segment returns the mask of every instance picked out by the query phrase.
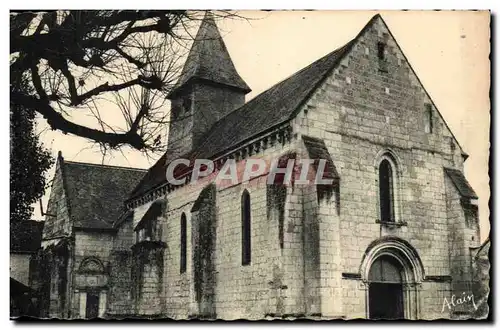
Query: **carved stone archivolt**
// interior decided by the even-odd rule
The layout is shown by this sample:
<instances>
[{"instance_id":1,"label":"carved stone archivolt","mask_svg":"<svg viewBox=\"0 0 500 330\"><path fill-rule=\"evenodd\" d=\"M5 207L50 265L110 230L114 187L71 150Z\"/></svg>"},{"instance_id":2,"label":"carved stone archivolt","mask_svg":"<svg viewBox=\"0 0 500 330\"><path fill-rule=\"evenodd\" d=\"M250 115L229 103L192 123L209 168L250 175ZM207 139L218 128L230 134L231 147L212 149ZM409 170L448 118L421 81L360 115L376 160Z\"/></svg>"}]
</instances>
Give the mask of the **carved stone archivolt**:
<instances>
[{"instance_id":1,"label":"carved stone archivolt","mask_svg":"<svg viewBox=\"0 0 500 330\"><path fill-rule=\"evenodd\" d=\"M84 274L100 274L104 273L104 267L103 263L97 258L95 257L88 257L83 260L80 265L78 272Z\"/></svg>"},{"instance_id":2,"label":"carved stone archivolt","mask_svg":"<svg viewBox=\"0 0 500 330\"><path fill-rule=\"evenodd\" d=\"M393 257L403 265L405 272L405 282L410 283L421 283L425 277L423 265L421 260L415 248L408 242L398 237L392 236L384 236L371 243L366 250L360 267L360 273L363 281L368 281L368 276L371 266L378 257L385 255Z\"/></svg>"}]
</instances>

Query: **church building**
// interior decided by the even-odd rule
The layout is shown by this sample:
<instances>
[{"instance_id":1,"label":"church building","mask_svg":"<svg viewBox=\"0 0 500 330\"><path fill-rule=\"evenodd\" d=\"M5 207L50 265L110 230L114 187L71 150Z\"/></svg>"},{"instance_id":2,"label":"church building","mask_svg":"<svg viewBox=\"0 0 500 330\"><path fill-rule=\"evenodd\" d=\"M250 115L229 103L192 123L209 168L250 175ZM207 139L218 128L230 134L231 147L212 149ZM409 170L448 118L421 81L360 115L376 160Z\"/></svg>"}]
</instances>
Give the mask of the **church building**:
<instances>
[{"instance_id":1,"label":"church building","mask_svg":"<svg viewBox=\"0 0 500 330\"><path fill-rule=\"evenodd\" d=\"M168 96L172 103L167 152L147 171L118 167L66 162L60 154L46 217L41 251L48 283L45 313L47 317L86 318L95 317L194 318L213 319L316 318L429 319L470 317L474 311L471 303L448 307L444 302L473 292L475 251L479 248L478 198L462 173L467 154L460 146L380 15L375 15L353 39L250 100L244 99L251 90L237 71L211 14L205 15L178 82ZM210 159L216 175L229 158L239 165L256 158L269 162L305 159L325 162L330 184L300 184L266 181L267 173L244 182L219 185L211 175L190 183L191 165L179 169L175 176L189 178L179 186L166 180L167 167L176 159Z\"/></svg>"}]
</instances>

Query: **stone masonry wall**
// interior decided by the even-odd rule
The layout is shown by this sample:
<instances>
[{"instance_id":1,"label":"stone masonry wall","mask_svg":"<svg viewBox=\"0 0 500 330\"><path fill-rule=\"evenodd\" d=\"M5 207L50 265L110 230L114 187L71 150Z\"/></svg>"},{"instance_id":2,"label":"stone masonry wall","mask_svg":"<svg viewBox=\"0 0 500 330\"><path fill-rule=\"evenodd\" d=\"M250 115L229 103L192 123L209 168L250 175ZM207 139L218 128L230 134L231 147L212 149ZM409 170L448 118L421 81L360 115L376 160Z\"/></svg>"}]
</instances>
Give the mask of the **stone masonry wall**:
<instances>
[{"instance_id":1,"label":"stone masonry wall","mask_svg":"<svg viewBox=\"0 0 500 330\"><path fill-rule=\"evenodd\" d=\"M295 120L295 129L303 134L324 139L341 178L340 199L340 256L342 272L358 273L364 252L370 243L381 236L394 235L402 238L416 248L422 260L426 275L441 276L452 275L448 257L450 250L448 242L449 231L446 204L443 165L462 169L460 150L438 112L434 109L433 133L424 133L425 104L432 102L413 73L382 21L378 18L376 22L360 36L346 57L311 97ZM375 222L380 219L378 200L378 160L383 150L391 150L396 157L399 181L397 214L407 225L390 229ZM347 317L357 317L365 310L362 287L353 283L348 286L357 292L343 290L343 314ZM377 54L377 41L386 40L386 62L387 72L380 72ZM321 281L329 281L322 276L338 278L337 274L322 274ZM328 246L336 243L331 237L322 243ZM434 298L442 303L442 295L435 292ZM329 292L330 299L334 299L338 292ZM435 284L443 290L442 284Z\"/></svg>"},{"instance_id":2,"label":"stone masonry wall","mask_svg":"<svg viewBox=\"0 0 500 330\"><path fill-rule=\"evenodd\" d=\"M103 263L105 271L108 267L110 255L113 247L113 236L111 233L101 232L89 232L77 231L75 234L75 249L74 270L77 270L83 260L88 257L96 257Z\"/></svg>"},{"instance_id":3,"label":"stone masonry wall","mask_svg":"<svg viewBox=\"0 0 500 330\"><path fill-rule=\"evenodd\" d=\"M345 237L341 236L342 232L339 206L343 209L342 200L342 194L345 190L341 190L340 196L333 194L322 199L318 199L318 205L319 243L319 275L321 306L321 316L325 318L336 318L345 316L343 307L345 303L342 294L342 279L341 274L344 268L342 257L342 249L341 244L345 243ZM340 197L340 204L336 199Z\"/></svg>"},{"instance_id":4,"label":"stone masonry wall","mask_svg":"<svg viewBox=\"0 0 500 330\"><path fill-rule=\"evenodd\" d=\"M300 221L302 214L301 198L292 194L287 198L284 220L284 248L280 249L278 220L268 221L267 214L265 177L259 177L247 183L226 187L217 186L217 222L214 264L216 272L215 307L218 318L230 319L241 318L252 318L259 319L267 315L304 313L303 294L302 238ZM167 196L168 202L167 220L163 231L167 245L165 260L165 287L167 316L186 319L195 309L193 279L193 264L190 211L201 190L213 180L213 176L195 186L188 185L174 191ZM245 266L241 265L241 195L244 189L248 190L251 200L251 235L252 257L250 265ZM180 275L180 220L183 212L187 217L187 271ZM264 152L251 157L260 157L264 156L268 159L276 159L291 149L297 149L296 145L285 145L277 144ZM275 284L280 283L279 288Z\"/></svg>"},{"instance_id":5,"label":"stone masonry wall","mask_svg":"<svg viewBox=\"0 0 500 330\"><path fill-rule=\"evenodd\" d=\"M184 107L183 99L176 99L171 101L171 109L179 109L179 114L175 118L171 112L170 123L168 133L168 149L167 153L169 159L173 159L175 157L179 157L190 151L193 146L192 134L193 128L193 122L192 109Z\"/></svg>"},{"instance_id":6,"label":"stone masonry wall","mask_svg":"<svg viewBox=\"0 0 500 330\"><path fill-rule=\"evenodd\" d=\"M245 96L242 92L234 90L230 88L218 85L213 85L206 83L196 83L189 88L184 90L180 96L172 101L172 108L178 109L179 113L176 118L171 118L168 142L168 154L172 156L180 156L192 150L208 130L213 124L231 111L241 106L245 103Z\"/></svg>"},{"instance_id":7,"label":"stone masonry wall","mask_svg":"<svg viewBox=\"0 0 500 330\"><path fill-rule=\"evenodd\" d=\"M446 190L446 198L449 217L448 217L450 233L449 239L450 251L450 263L451 271L454 275L451 288L450 299L452 294L460 298L464 293L469 294L474 294L473 281L475 280L473 270L473 262L474 256L471 249L478 247L479 233L477 226L468 227L463 208L460 201L461 197L449 177L445 174ZM475 312L470 304L461 304L453 307L450 311L456 314L465 314Z\"/></svg>"},{"instance_id":8,"label":"stone masonry wall","mask_svg":"<svg viewBox=\"0 0 500 330\"><path fill-rule=\"evenodd\" d=\"M139 270L137 271L142 272L139 283L133 283L133 285L137 285L139 290L136 293L134 298L136 302L136 314L141 316L154 317L160 316L163 312L164 308L162 301L163 295L163 248L159 247L160 248L148 248L143 251L139 257L143 263Z\"/></svg>"},{"instance_id":9,"label":"stone masonry wall","mask_svg":"<svg viewBox=\"0 0 500 330\"><path fill-rule=\"evenodd\" d=\"M58 244L62 239L69 238L72 234L72 221L69 216L69 207L68 198L65 192L63 180L64 172L64 160L60 154L56 164L56 168L46 212L41 244L43 250L49 246ZM46 266L52 269L46 271L47 281L51 281L44 286L45 294L42 310L42 314L51 317L68 317L71 313L71 303L70 281L68 281L71 271L71 252L65 253L63 258L56 258L58 261L50 260Z\"/></svg>"},{"instance_id":10,"label":"stone masonry wall","mask_svg":"<svg viewBox=\"0 0 500 330\"><path fill-rule=\"evenodd\" d=\"M43 230L43 238L44 240L55 237L66 235L70 235L71 231L71 223L69 217L68 202L63 185L63 173L61 167L62 158L59 158L56 165L56 170L52 184L51 192L46 212L44 229Z\"/></svg>"},{"instance_id":11,"label":"stone masonry wall","mask_svg":"<svg viewBox=\"0 0 500 330\"><path fill-rule=\"evenodd\" d=\"M306 315L319 315L321 311L322 302L320 294L320 290L321 284L320 280L321 276L320 241L320 225L318 217L318 201L315 187L310 186L303 189L303 208L304 226L306 229L304 237L304 264L305 270L304 295L306 310Z\"/></svg>"}]
</instances>

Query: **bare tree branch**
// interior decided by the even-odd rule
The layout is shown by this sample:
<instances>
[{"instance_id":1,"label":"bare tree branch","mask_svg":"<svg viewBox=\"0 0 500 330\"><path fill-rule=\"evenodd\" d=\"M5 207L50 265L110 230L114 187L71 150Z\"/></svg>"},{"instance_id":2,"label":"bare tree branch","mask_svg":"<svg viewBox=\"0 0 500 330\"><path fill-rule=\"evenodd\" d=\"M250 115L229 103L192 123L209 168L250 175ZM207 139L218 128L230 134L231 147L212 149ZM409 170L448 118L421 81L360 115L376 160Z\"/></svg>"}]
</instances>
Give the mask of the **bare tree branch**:
<instances>
[{"instance_id":1,"label":"bare tree branch","mask_svg":"<svg viewBox=\"0 0 500 330\"><path fill-rule=\"evenodd\" d=\"M158 151L165 147L161 137L165 132L165 125L170 119L165 97L170 91L179 77L181 70L179 63L183 58L194 33L194 29L205 13L201 11L167 10L158 11L116 10L85 10L27 12L10 11L10 66L11 86L27 78L35 93L25 94L11 89L11 102L33 108L45 118L52 129L93 140L106 150L128 145L139 150ZM95 125L81 124L75 115L87 112L95 119ZM106 122L111 111L117 111L122 119L112 123ZM219 11L215 16L219 18L236 18L237 14Z\"/></svg>"},{"instance_id":2,"label":"bare tree branch","mask_svg":"<svg viewBox=\"0 0 500 330\"><path fill-rule=\"evenodd\" d=\"M64 128L63 132L72 134L93 140L108 144L112 147L116 147L124 144L128 144L135 148L140 150L145 147L144 141L142 139L139 135L133 132L119 133L110 133L76 124L66 119L59 113L46 103L35 98L18 93L12 92L10 97L14 100L37 109L37 110L47 121L51 128L56 129Z\"/></svg>"}]
</instances>

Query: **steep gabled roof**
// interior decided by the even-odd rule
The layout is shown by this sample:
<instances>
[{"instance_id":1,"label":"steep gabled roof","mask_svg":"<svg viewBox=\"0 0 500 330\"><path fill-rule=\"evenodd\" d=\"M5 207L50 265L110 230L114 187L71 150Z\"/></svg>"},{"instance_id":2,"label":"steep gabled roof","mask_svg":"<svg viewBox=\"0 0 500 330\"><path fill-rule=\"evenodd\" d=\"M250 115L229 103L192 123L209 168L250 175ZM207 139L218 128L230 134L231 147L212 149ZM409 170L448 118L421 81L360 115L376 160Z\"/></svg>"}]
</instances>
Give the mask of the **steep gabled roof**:
<instances>
[{"instance_id":1,"label":"steep gabled roof","mask_svg":"<svg viewBox=\"0 0 500 330\"><path fill-rule=\"evenodd\" d=\"M10 224L10 252L34 252L41 247L42 234L44 225L44 221L24 220L25 221L14 222Z\"/></svg>"},{"instance_id":2,"label":"steep gabled roof","mask_svg":"<svg viewBox=\"0 0 500 330\"><path fill-rule=\"evenodd\" d=\"M185 157L179 158L213 158L224 151L228 150L245 141L292 118L296 110L336 66L355 41L357 37L345 45L326 55L260 94L242 106L216 122L208 132L199 147L191 152ZM167 159L166 154L156 162L131 194L130 198L136 197L166 182L165 174L167 166L173 159ZM374 16L358 35L358 36L369 26L376 16Z\"/></svg>"},{"instance_id":3,"label":"steep gabled roof","mask_svg":"<svg viewBox=\"0 0 500 330\"><path fill-rule=\"evenodd\" d=\"M63 165L65 190L69 205L70 216L73 220L73 226L78 228L97 229L104 229L113 228L113 223L125 212L123 203L132 189L134 188L147 171L141 169L131 168L93 164L64 161Z\"/></svg>"},{"instance_id":4,"label":"steep gabled roof","mask_svg":"<svg viewBox=\"0 0 500 330\"><path fill-rule=\"evenodd\" d=\"M300 107L321 84L326 78L337 66L364 32L373 25L376 19L380 19L387 28L393 39L395 39L380 15L376 13L357 35L356 37L345 45L328 54L299 71L260 94L242 106L216 122L206 134L199 146L181 158L214 158L279 125L293 119ZM167 165L173 160L164 155L150 169L148 173L130 195L130 200L166 182L165 176ZM413 73L417 76L406 57L405 59ZM444 123L448 127L445 120L438 111ZM463 150L455 137L453 136L462 151Z\"/></svg>"},{"instance_id":5,"label":"steep gabled roof","mask_svg":"<svg viewBox=\"0 0 500 330\"><path fill-rule=\"evenodd\" d=\"M323 57L262 93L241 107L233 111L214 124L204 139L204 143L198 148L197 157L203 157L210 158L233 146L241 143L257 135L290 119L295 111L314 90L335 66L352 42L345 45Z\"/></svg>"},{"instance_id":6,"label":"steep gabled roof","mask_svg":"<svg viewBox=\"0 0 500 330\"><path fill-rule=\"evenodd\" d=\"M175 95L177 91L194 79L199 79L236 88L245 92L252 91L238 73L232 61L224 42L211 13L207 12L201 24L183 68L181 75L173 90L168 97L171 98Z\"/></svg>"}]
</instances>

